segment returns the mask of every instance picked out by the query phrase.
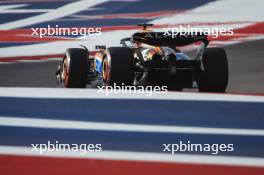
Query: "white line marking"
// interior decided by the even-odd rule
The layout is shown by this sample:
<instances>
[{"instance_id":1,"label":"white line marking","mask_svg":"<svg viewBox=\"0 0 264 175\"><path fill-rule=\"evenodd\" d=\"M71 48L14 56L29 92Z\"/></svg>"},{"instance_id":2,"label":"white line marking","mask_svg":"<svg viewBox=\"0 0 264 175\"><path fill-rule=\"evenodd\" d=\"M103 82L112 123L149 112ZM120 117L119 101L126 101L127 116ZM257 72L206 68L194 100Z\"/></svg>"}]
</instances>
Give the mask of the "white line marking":
<instances>
[{"instance_id":1,"label":"white line marking","mask_svg":"<svg viewBox=\"0 0 264 175\"><path fill-rule=\"evenodd\" d=\"M206 4L184 12L180 14L170 15L172 16L157 19L151 22L155 24L171 24L169 25L181 23L202 22L231 22L229 21L241 22L250 21L261 22L263 21L264 11L262 10L264 3L264 1L260 0L240 1L242 0L220 0L216 1L213 1Z\"/></svg>"},{"instance_id":2,"label":"white line marking","mask_svg":"<svg viewBox=\"0 0 264 175\"><path fill-rule=\"evenodd\" d=\"M246 157L224 156L193 155L178 154L170 155L172 154L158 153L135 152L123 151L108 151L94 152L90 152L86 154L80 154L80 152L46 152L43 154L39 154L38 152L32 151L30 147L6 146L0 146L0 155L11 155L30 156L47 157L70 158L94 159L111 160L117 160L136 161L153 162L176 163L198 164L213 165L241 166L260 167L264 167L264 158Z\"/></svg>"},{"instance_id":3,"label":"white line marking","mask_svg":"<svg viewBox=\"0 0 264 175\"><path fill-rule=\"evenodd\" d=\"M120 99L118 100L127 99L150 100L175 100L208 101L214 101L237 102L259 102L264 103L264 96L248 95L219 94L202 93L188 92L173 92L161 93L159 94L154 92L151 96L147 96L150 94L146 93L133 93L121 94L123 93L114 94L112 93L107 95L104 93L96 93L99 91L96 89L76 89L54 88L27 88L5 87L0 87L0 97L35 98L56 98L63 99L67 98L82 99Z\"/></svg>"},{"instance_id":4,"label":"white line marking","mask_svg":"<svg viewBox=\"0 0 264 175\"><path fill-rule=\"evenodd\" d=\"M83 10L85 10L97 4L108 1L109 0L80 0L82 1L78 1L70 3L69 3L61 7L48 12L44 14L42 14L35 16L19 20L10 22L3 24L0 25L0 29L3 30L13 29L26 26L35 24L60 18L73 14L74 14Z\"/></svg>"},{"instance_id":5,"label":"white line marking","mask_svg":"<svg viewBox=\"0 0 264 175\"><path fill-rule=\"evenodd\" d=\"M54 10L55 9L24 9L26 8L22 9L15 9L18 8L25 7L29 5L30 4L16 4L14 5L0 5L0 14L6 14L11 13L9 14L22 13L26 13L47 12Z\"/></svg>"},{"instance_id":6,"label":"white line marking","mask_svg":"<svg viewBox=\"0 0 264 175\"><path fill-rule=\"evenodd\" d=\"M29 63L40 62L45 62L54 61L58 61L62 59L60 58L42 58L38 60L25 60L27 59L23 60L20 60L14 61L18 63L23 62ZM0 61L1 63L1 58Z\"/></svg>"},{"instance_id":7,"label":"white line marking","mask_svg":"<svg viewBox=\"0 0 264 175\"><path fill-rule=\"evenodd\" d=\"M39 128L62 129L66 129L89 130L111 131L128 132L146 132L150 133L154 132L159 133L179 133L202 134L206 134L229 135L233 135L254 136L264 136L264 129L246 129L224 128L201 127L181 126L158 125L142 124L137 124L115 123L99 122L77 121L64 120L48 119L36 119L28 118L6 117L0 117L0 126L5 126L26 127Z\"/></svg>"},{"instance_id":8,"label":"white line marking","mask_svg":"<svg viewBox=\"0 0 264 175\"><path fill-rule=\"evenodd\" d=\"M0 11L0 14L14 14L23 13L21 14L26 13L35 13L48 12L54 10L52 9L10 9L12 10L8 10Z\"/></svg>"}]
</instances>

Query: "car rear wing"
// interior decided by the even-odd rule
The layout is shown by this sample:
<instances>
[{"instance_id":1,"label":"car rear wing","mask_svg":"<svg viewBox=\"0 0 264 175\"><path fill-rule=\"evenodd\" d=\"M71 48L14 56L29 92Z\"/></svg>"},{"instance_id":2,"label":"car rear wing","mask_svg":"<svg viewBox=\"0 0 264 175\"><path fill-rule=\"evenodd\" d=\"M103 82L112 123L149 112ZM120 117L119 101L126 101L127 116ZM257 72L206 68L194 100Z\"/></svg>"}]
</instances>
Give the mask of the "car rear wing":
<instances>
[{"instance_id":1,"label":"car rear wing","mask_svg":"<svg viewBox=\"0 0 264 175\"><path fill-rule=\"evenodd\" d=\"M163 46L169 46L169 47L173 46L177 47L178 46L183 46L187 45L200 41L204 43L207 46L209 42L206 35L205 35L201 33L189 33L187 34L179 33L176 35L168 35L167 33L163 32L144 32L140 33L136 33L132 35L131 41L134 42L140 42L146 44L160 47Z\"/></svg>"}]
</instances>

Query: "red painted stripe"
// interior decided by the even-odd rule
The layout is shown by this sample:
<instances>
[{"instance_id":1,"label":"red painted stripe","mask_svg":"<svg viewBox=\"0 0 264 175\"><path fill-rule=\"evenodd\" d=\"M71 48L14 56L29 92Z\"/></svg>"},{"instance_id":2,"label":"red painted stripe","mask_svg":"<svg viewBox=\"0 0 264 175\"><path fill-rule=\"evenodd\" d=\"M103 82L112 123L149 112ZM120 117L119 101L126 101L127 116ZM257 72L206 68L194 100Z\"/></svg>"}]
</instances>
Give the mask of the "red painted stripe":
<instances>
[{"instance_id":1,"label":"red painted stripe","mask_svg":"<svg viewBox=\"0 0 264 175\"><path fill-rule=\"evenodd\" d=\"M264 34L264 22L260 22L258 23L257 23L253 25L248 26L248 27L237 29L236 28L235 33L251 34Z\"/></svg>"},{"instance_id":2,"label":"red painted stripe","mask_svg":"<svg viewBox=\"0 0 264 175\"><path fill-rule=\"evenodd\" d=\"M61 36L44 36L41 38L38 36L33 36L32 34L32 30L30 29L16 29L14 30L0 30L0 41L3 42L9 42L13 43L20 42L47 42L56 41L60 41L77 40L74 38L68 38Z\"/></svg>"},{"instance_id":3,"label":"red painted stripe","mask_svg":"<svg viewBox=\"0 0 264 175\"><path fill-rule=\"evenodd\" d=\"M11 57L4 57L0 58L0 62L14 62L22 60L44 60L52 58L63 58L64 55L62 54L55 54L53 55L43 55L31 56L27 56Z\"/></svg>"},{"instance_id":4,"label":"red painted stripe","mask_svg":"<svg viewBox=\"0 0 264 175\"><path fill-rule=\"evenodd\" d=\"M31 175L45 175L85 175L89 174L94 175L139 175L143 174L160 175L213 175L264 175L264 167L250 167L234 166L212 165L189 164L177 163L160 163L156 162L134 161L120 161L108 160L86 159L62 158L41 157L19 156L14 156L0 155L0 173L4 175Z\"/></svg>"},{"instance_id":5,"label":"red painted stripe","mask_svg":"<svg viewBox=\"0 0 264 175\"><path fill-rule=\"evenodd\" d=\"M231 40L237 41L241 41L245 38L252 36L257 36L261 35L264 36L264 22L260 22L253 25L251 25L247 27L236 29L234 31L234 35L232 36L220 36L216 38L212 38L212 36L209 37L209 40L212 41L233 41Z\"/></svg>"},{"instance_id":6,"label":"red painted stripe","mask_svg":"<svg viewBox=\"0 0 264 175\"><path fill-rule=\"evenodd\" d=\"M41 38L29 36L30 35L32 31L29 29L18 29L14 30L0 30L0 38L1 42L42 42L62 40L66 40L68 39L53 37ZM264 22L261 22L247 27L234 30L235 34L234 36L220 36L217 38L208 37L210 41L243 41L242 39L253 35L246 35L249 34L264 35ZM54 58L63 57L62 53L55 55L44 55L30 56L8 57L0 57L0 62L15 62L21 60L45 60L50 58ZM105 32L103 31L125 30L140 29L141 27L136 26L132 25L128 25L126 26L108 26L102 27L102 31ZM168 25L156 25L152 28L159 28L168 27ZM209 25L215 25L220 23L209 23L211 24L206 24ZM195 25L200 25L204 23L202 23L195 23Z\"/></svg>"},{"instance_id":7,"label":"red painted stripe","mask_svg":"<svg viewBox=\"0 0 264 175\"><path fill-rule=\"evenodd\" d=\"M174 10L170 11L157 11L153 12L137 13L129 13L111 14L93 15L76 15L74 16L83 19L81 20L86 19L108 19L125 18L130 18L145 19L149 19L161 17L173 15L183 12L185 12L182 10Z\"/></svg>"},{"instance_id":8,"label":"red painted stripe","mask_svg":"<svg viewBox=\"0 0 264 175\"><path fill-rule=\"evenodd\" d=\"M0 57L0 62L15 62L23 60L45 60L53 58L63 58L64 54L52 54L50 55L43 55L29 56L25 56L9 57ZM95 51L90 51L89 54L90 52L90 56L95 56L93 55L97 52Z\"/></svg>"},{"instance_id":9,"label":"red painted stripe","mask_svg":"<svg viewBox=\"0 0 264 175\"><path fill-rule=\"evenodd\" d=\"M0 41L3 42L49 42L53 41L74 40L78 40L74 38L68 38L57 36L43 36L43 38L40 38L36 36L31 36L32 30L30 29L16 29L14 30L0 30ZM235 35L233 36L221 36L215 39L213 38L209 38L213 41L226 41L246 37L248 36L244 34L264 34L264 22L260 22L244 28L236 29L234 31ZM199 23L183 24L179 24L171 26L167 25L156 25L150 28L159 28L172 27L176 27L180 25L187 26L187 25L196 26L208 26L230 24L238 24L233 22L226 23ZM140 30L142 27L137 26L133 25L127 25L125 26L105 26L101 27L103 32L119 30ZM82 27L78 27L79 30ZM237 23L240 24L242 23Z\"/></svg>"}]
</instances>

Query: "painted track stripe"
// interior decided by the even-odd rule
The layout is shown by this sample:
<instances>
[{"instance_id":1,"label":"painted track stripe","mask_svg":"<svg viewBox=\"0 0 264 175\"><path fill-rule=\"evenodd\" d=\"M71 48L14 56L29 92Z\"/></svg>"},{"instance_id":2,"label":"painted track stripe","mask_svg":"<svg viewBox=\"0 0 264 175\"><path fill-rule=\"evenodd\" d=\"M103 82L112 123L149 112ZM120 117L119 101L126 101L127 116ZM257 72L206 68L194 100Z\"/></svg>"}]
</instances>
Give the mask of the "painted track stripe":
<instances>
[{"instance_id":1,"label":"painted track stripe","mask_svg":"<svg viewBox=\"0 0 264 175\"><path fill-rule=\"evenodd\" d=\"M61 99L53 98L30 98L0 97L0 106L1 116L6 116L22 118L35 118L67 120L100 122L121 123L147 124L158 125L195 126L204 127L257 129L264 129L263 111L264 103L244 102L234 102L182 100L167 100L123 99L89 99L65 98ZM100 110L97 109L100 105Z\"/></svg>"},{"instance_id":2,"label":"painted track stripe","mask_svg":"<svg viewBox=\"0 0 264 175\"><path fill-rule=\"evenodd\" d=\"M82 1L78 1L67 4L61 7L46 13L31 17L15 21L3 24L0 25L0 27L2 30L13 29L31 25L38 23L56 19L73 14L74 14L81 11L98 4L101 3L108 1L109 0L92 0L94 1L88 0L80 0Z\"/></svg>"},{"instance_id":3,"label":"painted track stripe","mask_svg":"<svg viewBox=\"0 0 264 175\"><path fill-rule=\"evenodd\" d=\"M45 157L23 156L8 156L4 155L0 157L0 167L4 167L0 173L7 174L17 174L18 171L20 175L21 174L31 174L46 175L48 171L53 173L51 174L59 174L70 175L74 174L83 175L91 174L96 175L108 174L121 175L149 174L154 175L173 175L177 174L184 175L188 175L192 174L199 175L207 175L211 174L218 175L233 175L237 174L242 175L264 175L264 168L260 167L227 166L219 165L205 165L195 164L173 163L146 162L140 161L129 161L90 159L63 158Z\"/></svg>"},{"instance_id":4,"label":"painted track stripe","mask_svg":"<svg viewBox=\"0 0 264 175\"><path fill-rule=\"evenodd\" d=\"M40 155L39 152L33 151L32 152L30 147L5 146L0 146L0 155L19 155L34 156L55 157L78 158L90 159L117 160L141 161L158 162L182 163L202 164L209 165L226 165L245 166L260 167L264 167L264 158L245 157L223 156L213 156L199 155L195 155L173 154L175 155L160 153L148 153L138 152L116 151L112 151L90 152L87 154L80 154L80 152L69 152L65 151L57 152L46 152Z\"/></svg>"},{"instance_id":5,"label":"painted track stripe","mask_svg":"<svg viewBox=\"0 0 264 175\"><path fill-rule=\"evenodd\" d=\"M237 129L221 128L199 127L175 126L154 125L132 124L114 123L96 122L92 122L70 121L60 120L38 119L26 118L4 117L0 117L0 125L3 126L31 127L36 128L43 128L64 129L68 129L91 130L112 131L135 132L139 132L174 133L181 133L204 134L210 134L233 135L257 136L264 136L264 130L260 129Z\"/></svg>"},{"instance_id":6,"label":"painted track stripe","mask_svg":"<svg viewBox=\"0 0 264 175\"><path fill-rule=\"evenodd\" d=\"M72 144L76 144L80 145L84 143L88 144L92 143L97 144L101 144L104 151L127 151L142 152L163 153L163 144L173 144L182 142L185 143L210 144L212 149L205 151L200 150L183 152L178 150L174 153L180 153L204 155L211 155L215 154L223 156L254 157L264 158L264 149L263 151L264 143L263 136L228 135L206 134L170 133L144 132L132 132L112 131L90 130L51 129L43 128L16 127L8 126L0 126L0 145L13 146L23 146L30 147L31 144L65 143ZM216 146L212 144L226 144L224 145L233 144L234 150L232 151L216 151ZM168 150L165 154L170 152Z\"/></svg>"},{"instance_id":7,"label":"painted track stripe","mask_svg":"<svg viewBox=\"0 0 264 175\"><path fill-rule=\"evenodd\" d=\"M23 98L21 97L30 98L59 98L63 99L67 98L82 99L140 99L149 100L147 99L156 100L181 100L204 101L220 101L243 102L264 102L264 96L252 95L223 94L196 93L184 92L170 92L157 94L153 93L150 97L146 91L144 94L140 93L136 93L124 94L121 93L115 94L112 93L107 95L105 90L104 93L98 93L98 89L73 89L51 88L19 88L7 87L9 88L0 87L0 97L14 97Z\"/></svg>"}]
</instances>

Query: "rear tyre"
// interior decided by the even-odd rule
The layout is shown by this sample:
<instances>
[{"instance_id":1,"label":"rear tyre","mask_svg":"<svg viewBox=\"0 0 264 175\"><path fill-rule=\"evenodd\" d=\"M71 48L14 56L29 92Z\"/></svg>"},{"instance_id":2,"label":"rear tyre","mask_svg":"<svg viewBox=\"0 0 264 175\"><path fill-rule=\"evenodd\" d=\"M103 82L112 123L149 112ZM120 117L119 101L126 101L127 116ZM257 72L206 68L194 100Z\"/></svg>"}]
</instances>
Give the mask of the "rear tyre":
<instances>
[{"instance_id":1,"label":"rear tyre","mask_svg":"<svg viewBox=\"0 0 264 175\"><path fill-rule=\"evenodd\" d=\"M126 85L124 86L129 86L133 85L134 79L134 58L132 49L125 47L111 47L106 50L106 53L103 62L103 79L106 85L109 86L114 86L114 84L118 85L119 86Z\"/></svg>"},{"instance_id":2,"label":"rear tyre","mask_svg":"<svg viewBox=\"0 0 264 175\"><path fill-rule=\"evenodd\" d=\"M62 79L64 87L69 88L85 88L87 83L87 76L89 68L89 64L87 56L88 54L86 50L79 48L69 48L71 49L67 49L62 64Z\"/></svg>"},{"instance_id":3,"label":"rear tyre","mask_svg":"<svg viewBox=\"0 0 264 175\"><path fill-rule=\"evenodd\" d=\"M197 82L198 82L198 87L200 92L225 92L228 82L228 63L226 53L224 49L222 48L207 48L204 53L203 55L202 62L202 67L203 67Z\"/></svg>"}]
</instances>

